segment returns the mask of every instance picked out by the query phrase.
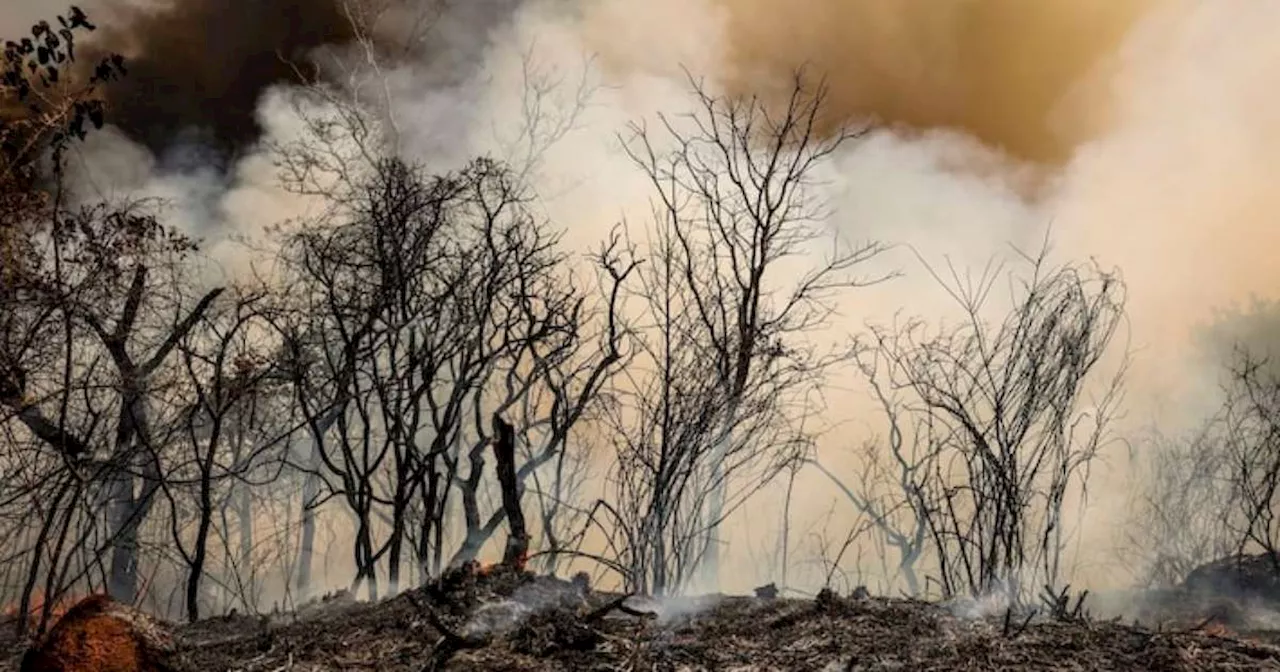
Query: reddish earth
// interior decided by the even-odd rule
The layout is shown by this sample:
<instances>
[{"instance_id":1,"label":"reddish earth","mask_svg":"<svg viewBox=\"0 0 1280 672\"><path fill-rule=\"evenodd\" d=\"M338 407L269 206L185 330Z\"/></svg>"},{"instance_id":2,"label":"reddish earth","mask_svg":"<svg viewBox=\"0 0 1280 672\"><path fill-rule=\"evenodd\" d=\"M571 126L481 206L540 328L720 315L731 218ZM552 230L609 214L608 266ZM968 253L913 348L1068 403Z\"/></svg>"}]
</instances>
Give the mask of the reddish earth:
<instances>
[{"instance_id":1,"label":"reddish earth","mask_svg":"<svg viewBox=\"0 0 1280 672\"><path fill-rule=\"evenodd\" d=\"M21 672L163 672L173 669L165 663L166 656L172 651L173 642L166 631L158 622L135 610L117 603L102 594L85 598L70 608L40 641L27 651L20 663Z\"/></svg>"}]
</instances>

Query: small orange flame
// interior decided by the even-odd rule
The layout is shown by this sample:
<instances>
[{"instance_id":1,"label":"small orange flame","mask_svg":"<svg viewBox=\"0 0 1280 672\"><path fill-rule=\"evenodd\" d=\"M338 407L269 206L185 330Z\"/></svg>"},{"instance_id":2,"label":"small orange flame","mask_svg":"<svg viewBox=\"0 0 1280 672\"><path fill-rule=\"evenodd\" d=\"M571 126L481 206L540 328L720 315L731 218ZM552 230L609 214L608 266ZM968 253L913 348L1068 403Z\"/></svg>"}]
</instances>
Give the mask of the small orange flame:
<instances>
[{"instance_id":1,"label":"small orange flame","mask_svg":"<svg viewBox=\"0 0 1280 672\"><path fill-rule=\"evenodd\" d=\"M67 595L56 599L50 607L50 620L55 621L61 618L74 603L78 601L78 597ZM38 619L43 611L46 600L42 591L35 591L31 597L28 610L28 616L32 619ZM20 613L20 601L15 601L0 609L0 616L7 620L16 619Z\"/></svg>"},{"instance_id":2,"label":"small orange flame","mask_svg":"<svg viewBox=\"0 0 1280 672\"><path fill-rule=\"evenodd\" d=\"M1222 637L1235 637L1234 633L1222 623L1215 621L1211 622L1200 628L1200 632L1209 636Z\"/></svg>"},{"instance_id":3,"label":"small orange flame","mask_svg":"<svg viewBox=\"0 0 1280 672\"><path fill-rule=\"evenodd\" d=\"M486 577L492 574L495 570L503 565L501 561L481 565L476 561L470 561L475 568L474 572L477 577ZM517 557L513 565L517 572L524 572L529 558L529 553L526 551Z\"/></svg>"}]
</instances>

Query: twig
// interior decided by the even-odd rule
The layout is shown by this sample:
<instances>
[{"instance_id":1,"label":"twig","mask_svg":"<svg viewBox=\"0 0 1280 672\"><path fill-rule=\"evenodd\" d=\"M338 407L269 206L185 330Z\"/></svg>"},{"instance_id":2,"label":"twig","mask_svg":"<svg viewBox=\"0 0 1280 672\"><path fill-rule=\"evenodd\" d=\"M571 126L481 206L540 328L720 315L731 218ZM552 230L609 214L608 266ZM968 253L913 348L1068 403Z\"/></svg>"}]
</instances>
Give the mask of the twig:
<instances>
[{"instance_id":1,"label":"twig","mask_svg":"<svg viewBox=\"0 0 1280 672\"><path fill-rule=\"evenodd\" d=\"M1025 619L1021 623L1014 631L1013 626L1012 618L1013 608L1009 606L1006 610L1004 619L1003 632L1004 637L1009 638L1015 638L1021 635L1028 627L1030 622L1034 616L1034 611L1029 612Z\"/></svg>"},{"instance_id":2,"label":"twig","mask_svg":"<svg viewBox=\"0 0 1280 672\"><path fill-rule=\"evenodd\" d=\"M1174 632L1176 634L1190 634L1198 632L1202 630L1216 619L1218 618L1218 614L1213 614L1201 621L1195 626L1188 629Z\"/></svg>"},{"instance_id":3,"label":"twig","mask_svg":"<svg viewBox=\"0 0 1280 672\"><path fill-rule=\"evenodd\" d=\"M628 615L640 618L656 618L657 614L653 612L636 609L625 604L625 601L635 595L635 593L627 593L609 602L586 615L583 619L585 623L591 623L600 620L609 613L616 610Z\"/></svg>"},{"instance_id":4,"label":"twig","mask_svg":"<svg viewBox=\"0 0 1280 672\"><path fill-rule=\"evenodd\" d=\"M625 601L634 595L634 593L627 593L610 601L598 608L590 612L583 617L584 623L592 623L601 619L609 613L615 610L621 610Z\"/></svg>"}]
</instances>

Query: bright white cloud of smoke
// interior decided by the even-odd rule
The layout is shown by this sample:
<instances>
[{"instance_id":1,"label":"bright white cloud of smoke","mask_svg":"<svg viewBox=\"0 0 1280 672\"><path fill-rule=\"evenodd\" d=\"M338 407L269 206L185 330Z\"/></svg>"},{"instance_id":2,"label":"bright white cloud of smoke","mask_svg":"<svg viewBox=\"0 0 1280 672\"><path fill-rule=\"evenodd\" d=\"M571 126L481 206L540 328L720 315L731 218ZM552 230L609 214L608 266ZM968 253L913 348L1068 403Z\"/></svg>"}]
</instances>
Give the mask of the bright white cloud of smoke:
<instances>
[{"instance_id":1,"label":"bright white cloud of smoke","mask_svg":"<svg viewBox=\"0 0 1280 672\"><path fill-rule=\"evenodd\" d=\"M388 72L388 90L405 155L444 168L479 152L519 157L528 72L562 83L543 103L551 118L574 108L574 88L585 76L594 89L573 130L546 149L532 176L548 218L569 231L572 244L591 247L623 217L642 225L648 214L646 185L618 148L616 136L629 121L690 108L682 67L731 92L773 74L793 55L832 68L874 67L875 76L852 88L833 82L837 103L890 123L833 158L821 194L835 210L831 225L843 235L912 244L933 260L948 253L960 264L979 265L1011 244L1034 248L1050 224L1061 257L1096 256L1104 266L1120 266L1130 287L1131 338L1137 352L1128 395L1144 421L1156 406L1191 399L1182 409L1204 410L1212 374L1190 367L1191 330L1219 307L1255 294L1274 297L1280 274L1270 257L1280 242L1280 193L1271 182L1280 165L1280 43L1274 39L1280 4L1266 0L1156 0L1122 3L1125 11L1105 15L1109 38L1071 42L1068 67L1044 62L1049 84L1035 86L1023 75L977 82L1004 111L982 116L979 101L956 108L939 108L927 94L945 60L972 48L961 31L1005 36L1011 58L1055 58L1016 32L1078 29L1100 11L1097 3L1045 2L1053 8L1029 17L998 10L1030 5L963 0L947 3L850 3L848 14L830 9L841 2L754 0L736 13L717 0L528 0L509 25L466 37L489 44L474 77L444 89L431 85L430 64L409 63ZM261 152L244 158L230 176L157 173L154 160L118 136L103 136L86 154L95 175L111 175L117 186L178 197L185 223L196 231L254 231L296 212L297 203L274 186L271 167ZM832 334L839 337L870 319L885 321L897 312L938 316L946 298L899 253L891 260L911 272L906 278L852 296ZM783 41L805 35L819 46L864 37L871 30L887 31L868 43L884 50L878 59L851 47L812 53L784 50ZM259 111L271 138L297 126L279 95L266 96ZM794 511L797 520L827 508L834 495L816 485ZM860 392L832 394L833 424L863 403ZM1066 136L1031 127L1052 117L1060 122L1070 112ZM1001 62L999 53L984 52L972 64ZM467 31L465 22L449 27L455 39ZM948 49L931 48L926 40L947 40ZM1001 136L1000 118L1017 129ZM740 590L757 576L724 587ZM794 27L807 18L828 24ZM1006 63L999 72L1023 72ZM828 440L825 451L844 447Z\"/></svg>"}]
</instances>

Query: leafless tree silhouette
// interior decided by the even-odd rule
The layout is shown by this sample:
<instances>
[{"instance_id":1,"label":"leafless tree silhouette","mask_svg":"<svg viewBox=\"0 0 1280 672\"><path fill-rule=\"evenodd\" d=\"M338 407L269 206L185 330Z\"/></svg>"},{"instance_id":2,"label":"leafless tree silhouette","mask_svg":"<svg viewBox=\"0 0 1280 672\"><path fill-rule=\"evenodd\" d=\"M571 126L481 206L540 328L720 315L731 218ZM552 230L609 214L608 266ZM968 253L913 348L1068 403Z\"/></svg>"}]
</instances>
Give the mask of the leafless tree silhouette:
<instances>
[{"instance_id":1,"label":"leafless tree silhouette","mask_svg":"<svg viewBox=\"0 0 1280 672\"><path fill-rule=\"evenodd\" d=\"M788 104L776 110L757 99L718 98L691 77L696 111L684 117L660 117L660 129L634 124L624 146L652 185L653 213L647 262L635 300L645 320L639 358L616 394L619 402L610 415L618 461L613 478L619 495L612 510L617 549L631 570L633 589L661 592L683 588L700 564L708 570L704 578L714 583L721 544L718 527L743 502L807 449L809 438L801 425L807 400L828 368L847 353L824 354L803 340L806 333L822 325L832 310L830 301L839 291L875 281L853 273L884 249L876 242L844 247L819 228L827 213L810 190L822 161L859 133L818 134L826 90L797 72ZM816 266L800 268L789 282L784 275L798 256L818 252L829 243L828 257Z\"/></svg>"},{"instance_id":2,"label":"leafless tree silhouette","mask_svg":"<svg viewBox=\"0 0 1280 672\"><path fill-rule=\"evenodd\" d=\"M1168 436L1155 432L1133 450L1139 457L1138 487L1134 491L1133 505L1122 548L1127 565L1143 568L1142 583L1155 587L1171 587L1180 584L1195 567L1221 558L1236 550L1241 537L1233 532L1233 525L1224 525L1224 514L1239 512L1232 495L1233 466L1221 440L1222 424L1218 418L1212 418L1187 436Z\"/></svg>"},{"instance_id":3,"label":"leafless tree silhouette","mask_svg":"<svg viewBox=\"0 0 1280 672\"><path fill-rule=\"evenodd\" d=\"M1232 535L1236 554L1262 551L1272 558L1273 565L1280 571L1280 519L1277 515L1280 485L1280 379L1271 368L1266 358L1256 356L1241 348L1230 368L1225 400L1219 418L1220 455L1225 459L1229 499L1221 514L1226 528Z\"/></svg>"},{"instance_id":4,"label":"leafless tree silhouette","mask_svg":"<svg viewBox=\"0 0 1280 672\"><path fill-rule=\"evenodd\" d=\"M185 597L187 618L194 621L199 618L202 583L210 557L216 514L229 508L237 510L241 565L252 566L253 520L252 486L274 482L282 472L290 441L299 428L288 405L289 396L281 383L282 376L273 357L279 349L264 311L270 308L265 288L236 288L235 294L221 305L215 305L179 345L183 374L172 436L161 441L173 447L160 484L170 508L169 520L173 545L187 570ZM193 530L185 529L184 521L192 523Z\"/></svg>"},{"instance_id":5,"label":"leafless tree silhouette","mask_svg":"<svg viewBox=\"0 0 1280 672\"><path fill-rule=\"evenodd\" d=\"M1049 266L1047 244L1037 256L1022 255L1030 270L1026 276L1009 273L1010 305L1002 320L992 325L983 318L992 292L1004 275L1004 264L989 266L976 282L966 282L953 267L948 278L933 274L963 311L964 319L956 326L933 331L917 320L895 329L876 328L869 347L888 365L875 371L885 384L909 393L900 410L911 419L920 444L897 442L890 446L904 467L906 498L911 509L924 513L944 595L1008 590L1011 599L1021 599L1044 584L1057 586L1066 536L1063 505L1074 483L1084 494L1091 463L1110 437L1108 424L1120 402L1123 364L1111 375L1098 370L1123 316L1124 286L1118 277L1089 266Z\"/></svg>"},{"instance_id":6,"label":"leafless tree silhouette","mask_svg":"<svg viewBox=\"0 0 1280 672\"><path fill-rule=\"evenodd\" d=\"M422 577L476 556L506 518L501 505L486 513L486 501L495 493L493 475L485 473L485 453L492 440L489 419L494 413L510 418L520 439L520 488L532 473L561 460L571 431L624 360L619 347L625 331L617 322L618 290L631 271L615 241L596 258L603 282L600 294L580 287L559 244L559 235L529 212L530 196L512 168L490 159L478 159L459 170L435 176L396 158L380 158L376 127L357 109L339 106L336 120L317 120L310 137L279 152L289 187L328 204L321 214L287 232L282 260L291 281L294 319L282 321L298 405L307 420L317 462L299 466L320 478L324 488L310 488L305 506L310 510L329 497L341 497L356 519L356 582L376 593L376 566L385 559L392 591L400 586L401 560L410 546ZM460 540L448 538L450 507L461 507L463 529ZM375 541L377 526L386 524L385 538Z\"/></svg>"}]
</instances>

